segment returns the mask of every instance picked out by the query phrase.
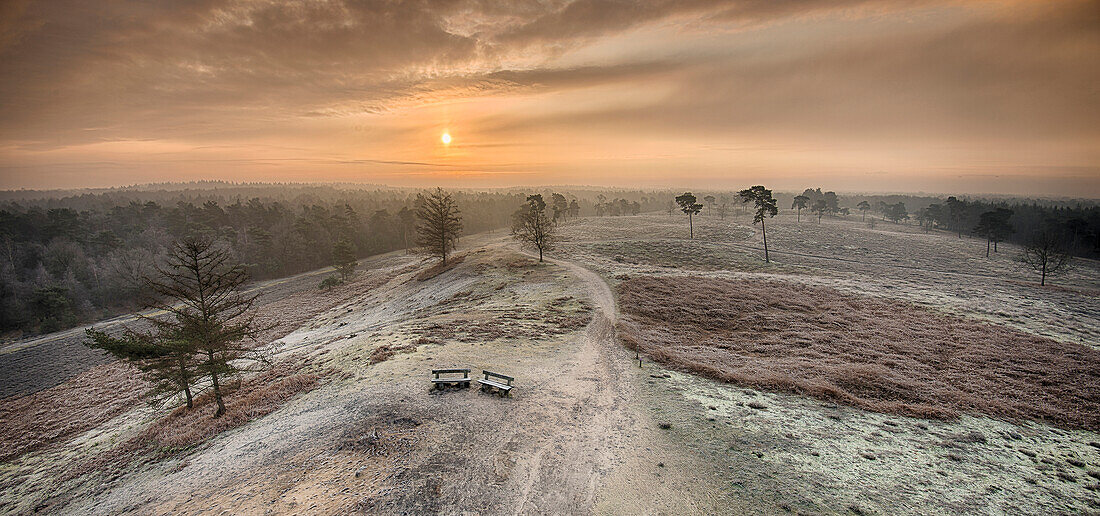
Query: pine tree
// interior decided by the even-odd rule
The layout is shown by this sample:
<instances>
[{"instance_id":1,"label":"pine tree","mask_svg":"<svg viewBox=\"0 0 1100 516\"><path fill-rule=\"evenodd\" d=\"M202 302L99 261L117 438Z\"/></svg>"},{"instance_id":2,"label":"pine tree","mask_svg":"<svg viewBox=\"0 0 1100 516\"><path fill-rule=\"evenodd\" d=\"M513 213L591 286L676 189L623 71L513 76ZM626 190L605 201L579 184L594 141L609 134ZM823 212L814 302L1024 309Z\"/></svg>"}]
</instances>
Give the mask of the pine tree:
<instances>
[{"instance_id":1,"label":"pine tree","mask_svg":"<svg viewBox=\"0 0 1100 516\"><path fill-rule=\"evenodd\" d=\"M753 221L761 224L765 254L765 259L766 263L770 262L765 224L765 218L773 217L778 213L777 202L773 197L771 191L762 186L758 185L741 191L740 196L744 202L754 202L756 209Z\"/></svg>"},{"instance_id":2,"label":"pine tree","mask_svg":"<svg viewBox=\"0 0 1100 516\"><path fill-rule=\"evenodd\" d=\"M340 275L343 281L347 281L353 274L358 263L352 244L346 239L340 239L334 245L332 255L333 266Z\"/></svg>"},{"instance_id":3,"label":"pine tree","mask_svg":"<svg viewBox=\"0 0 1100 516\"><path fill-rule=\"evenodd\" d=\"M693 240L693 224L692 217L700 212L703 207L702 204L697 203L697 198L690 192L685 192L685 193L675 198L676 203L678 204L683 212L689 216L689 237Z\"/></svg>"},{"instance_id":4,"label":"pine tree","mask_svg":"<svg viewBox=\"0 0 1100 516\"><path fill-rule=\"evenodd\" d=\"M251 310L259 293L243 293L242 288L248 280L247 274L241 265L233 263L230 250L211 239L195 237L175 243L165 266L158 268L158 278L148 280L148 286L160 301L152 306L168 313L169 317L157 322L159 332L147 337L165 343L166 336L171 340L184 342L193 348L197 371L210 379L210 385L217 407L214 417L220 417L225 411L223 390L226 380L248 370L247 365L268 362L267 357L247 344L269 327L261 327Z\"/></svg>"}]
</instances>

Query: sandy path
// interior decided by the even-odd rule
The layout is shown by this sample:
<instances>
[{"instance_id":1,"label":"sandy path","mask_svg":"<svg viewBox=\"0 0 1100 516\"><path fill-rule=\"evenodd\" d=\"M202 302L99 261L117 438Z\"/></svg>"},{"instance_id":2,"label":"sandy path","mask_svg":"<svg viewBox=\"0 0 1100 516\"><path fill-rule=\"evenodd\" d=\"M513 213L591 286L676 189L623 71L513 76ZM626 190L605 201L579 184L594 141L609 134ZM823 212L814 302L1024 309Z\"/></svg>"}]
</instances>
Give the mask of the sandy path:
<instances>
[{"instance_id":1,"label":"sandy path","mask_svg":"<svg viewBox=\"0 0 1100 516\"><path fill-rule=\"evenodd\" d=\"M548 259L547 261L566 269L583 284L593 307L593 317L585 330L582 345L570 370L556 379L553 387L568 403L558 405L557 416L565 420L554 422L554 432L546 433L537 443L537 451L518 465L517 470L525 473L517 502L513 506L513 514L546 513L579 513L592 511L601 477L612 468L617 458L614 450L622 448L623 428L631 422L624 409L633 397L634 387L630 377L623 372L629 360L615 339L616 306L613 294L605 281L595 273L569 261Z\"/></svg>"}]
</instances>

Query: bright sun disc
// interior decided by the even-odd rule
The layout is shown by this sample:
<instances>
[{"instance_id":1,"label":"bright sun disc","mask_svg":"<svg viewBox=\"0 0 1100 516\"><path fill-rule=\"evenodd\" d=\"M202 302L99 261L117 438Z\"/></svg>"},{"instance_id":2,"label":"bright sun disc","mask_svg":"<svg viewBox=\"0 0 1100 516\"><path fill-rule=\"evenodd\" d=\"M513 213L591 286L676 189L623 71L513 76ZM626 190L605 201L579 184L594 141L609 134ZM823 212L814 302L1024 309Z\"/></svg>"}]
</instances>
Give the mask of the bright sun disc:
<instances>
[{"instance_id":1,"label":"bright sun disc","mask_svg":"<svg viewBox=\"0 0 1100 516\"><path fill-rule=\"evenodd\" d=\"M442 134L441 139L442 143L445 144L450 144L452 139L451 138L450 134L446 132Z\"/></svg>"}]
</instances>

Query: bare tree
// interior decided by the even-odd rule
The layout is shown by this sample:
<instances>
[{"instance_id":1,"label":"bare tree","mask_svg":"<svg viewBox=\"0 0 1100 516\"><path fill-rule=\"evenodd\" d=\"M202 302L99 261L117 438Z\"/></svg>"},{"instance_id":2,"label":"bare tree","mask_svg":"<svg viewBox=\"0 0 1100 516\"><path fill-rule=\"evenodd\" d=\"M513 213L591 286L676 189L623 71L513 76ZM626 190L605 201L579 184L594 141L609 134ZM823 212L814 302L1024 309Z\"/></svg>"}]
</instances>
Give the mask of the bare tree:
<instances>
[{"instance_id":1,"label":"bare tree","mask_svg":"<svg viewBox=\"0 0 1100 516\"><path fill-rule=\"evenodd\" d=\"M744 202L750 201L755 203L756 210L753 221L761 224L765 254L765 259L766 263L770 263L766 233L765 222L765 218L773 217L778 214L777 201L772 196L772 192L764 187L758 185L741 191L740 195Z\"/></svg>"},{"instance_id":2,"label":"bare tree","mask_svg":"<svg viewBox=\"0 0 1100 516\"><path fill-rule=\"evenodd\" d=\"M540 193L526 197L527 201L513 216L512 234L515 239L531 246L539 251L539 261L542 262L544 252L552 247L556 239L556 222L546 213L546 205Z\"/></svg>"},{"instance_id":3,"label":"bare tree","mask_svg":"<svg viewBox=\"0 0 1100 516\"><path fill-rule=\"evenodd\" d=\"M418 245L427 250L431 255L438 256L444 265L448 255L454 248L462 229L461 214L451 194L437 187L436 190L426 195L422 194L417 194L417 208L416 215L419 222L416 228Z\"/></svg>"},{"instance_id":4,"label":"bare tree","mask_svg":"<svg viewBox=\"0 0 1100 516\"><path fill-rule=\"evenodd\" d=\"M701 204L697 203L697 199L691 192L685 192L685 193L675 198L676 203L678 204L683 212L689 216L689 235L693 240L693 225L692 218L694 214L698 214L704 206Z\"/></svg>"},{"instance_id":5,"label":"bare tree","mask_svg":"<svg viewBox=\"0 0 1100 516\"><path fill-rule=\"evenodd\" d=\"M1068 271L1071 267L1072 257L1066 249L1059 237L1053 231L1042 231L1035 234L1024 248L1023 252L1019 259L1026 267L1041 274L1041 286L1045 286L1045 281L1048 276L1060 275Z\"/></svg>"}]
</instances>

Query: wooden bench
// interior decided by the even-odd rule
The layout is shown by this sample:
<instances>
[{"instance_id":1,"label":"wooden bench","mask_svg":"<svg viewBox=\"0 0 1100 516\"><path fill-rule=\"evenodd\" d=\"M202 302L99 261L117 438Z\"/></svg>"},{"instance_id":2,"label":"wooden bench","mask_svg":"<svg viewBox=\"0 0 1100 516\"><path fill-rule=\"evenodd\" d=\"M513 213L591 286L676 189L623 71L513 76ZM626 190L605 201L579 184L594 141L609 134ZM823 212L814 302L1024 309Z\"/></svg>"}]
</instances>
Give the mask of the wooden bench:
<instances>
[{"instance_id":1,"label":"wooden bench","mask_svg":"<svg viewBox=\"0 0 1100 516\"><path fill-rule=\"evenodd\" d=\"M463 388L470 386L471 378L469 377L470 369L466 368L457 368L453 369L432 369L433 378L431 380L433 389L442 387L446 385L456 385ZM457 374L462 373L462 378L456 377L442 377L439 375Z\"/></svg>"},{"instance_id":2,"label":"wooden bench","mask_svg":"<svg viewBox=\"0 0 1100 516\"><path fill-rule=\"evenodd\" d=\"M489 390L496 389L502 397L506 395L510 395L510 391L513 387L512 383L515 378L485 370L483 370L484 378L477 381L481 384L481 390ZM497 379L502 380L497 382Z\"/></svg>"}]
</instances>

